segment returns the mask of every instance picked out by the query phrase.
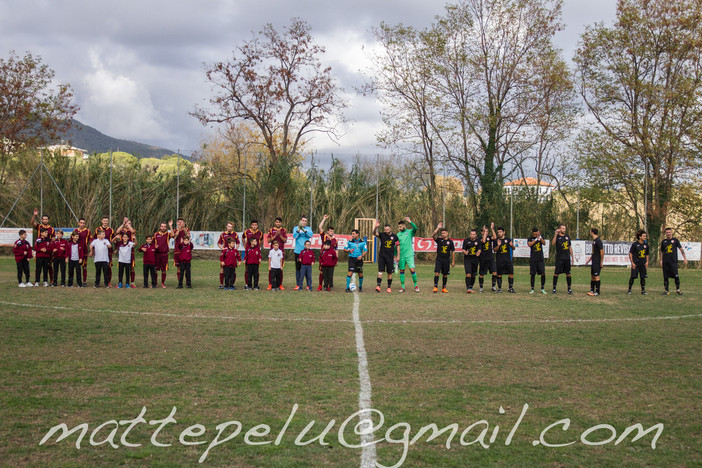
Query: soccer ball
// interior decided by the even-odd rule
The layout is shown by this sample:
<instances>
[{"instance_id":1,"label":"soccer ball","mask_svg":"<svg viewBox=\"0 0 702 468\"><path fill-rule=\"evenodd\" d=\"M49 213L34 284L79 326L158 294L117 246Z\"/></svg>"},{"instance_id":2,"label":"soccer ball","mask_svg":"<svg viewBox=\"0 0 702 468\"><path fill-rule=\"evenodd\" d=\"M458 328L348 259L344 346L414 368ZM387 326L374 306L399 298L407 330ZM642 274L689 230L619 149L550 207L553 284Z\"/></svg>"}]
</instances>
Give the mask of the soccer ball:
<instances>
[{"instance_id":1,"label":"soccer ball","mask_svg":"<svg viewBox=\"0 0 702 468\"><path fill-rule=\"evenodd\" d=\"M351 291L355 291L356 289L356 285L353 283L351 283L349 287Z\"/></svg>"}]
</instances>

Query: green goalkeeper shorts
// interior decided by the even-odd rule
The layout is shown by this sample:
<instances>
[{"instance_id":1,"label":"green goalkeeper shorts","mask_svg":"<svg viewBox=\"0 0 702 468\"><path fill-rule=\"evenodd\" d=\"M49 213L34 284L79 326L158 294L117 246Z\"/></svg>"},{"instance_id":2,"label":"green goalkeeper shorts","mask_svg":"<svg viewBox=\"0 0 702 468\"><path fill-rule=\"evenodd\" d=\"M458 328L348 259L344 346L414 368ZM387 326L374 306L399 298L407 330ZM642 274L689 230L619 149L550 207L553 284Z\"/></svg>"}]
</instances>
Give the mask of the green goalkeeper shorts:
<instances>
[{"instance_id":1,"label":"green goalkeeper shorts","mask_svg":"<svg viewBox=\"0 0 702 468\"><path fill-rule=\"evenodd\" d=\"M408 268L411 269L415 269L415 260L414 255L410 256L401 256L399 259L398 266L399 270L404 270Z\"/></svg>"}]
</instances>

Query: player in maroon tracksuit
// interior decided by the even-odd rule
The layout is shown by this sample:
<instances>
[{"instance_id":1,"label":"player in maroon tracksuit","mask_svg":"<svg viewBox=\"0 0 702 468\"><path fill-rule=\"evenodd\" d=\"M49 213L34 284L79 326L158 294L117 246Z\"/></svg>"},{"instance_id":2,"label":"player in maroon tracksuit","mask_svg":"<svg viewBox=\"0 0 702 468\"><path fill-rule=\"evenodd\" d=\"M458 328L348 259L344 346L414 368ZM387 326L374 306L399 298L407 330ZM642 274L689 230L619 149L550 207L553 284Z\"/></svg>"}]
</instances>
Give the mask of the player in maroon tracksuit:
<instances>
[{"instance_id":1,"label":"player in maroon tracksuit","mask_svg":"<svg viewBox=\"0 0 702 468\"><path fill-rule=\"evenodd\" d=\"M327 291L331 291L333 287L333 279L334 269L338 261L338 255L336 250L332 248L332 244L330 240L324 242L320 256L320 264L324 278L323 289Z\"/></svg>"},{"instance_id":2,"label":"player in maroon tracksuit","mask_svg":"<svg viewBox=\"0 0 702 468\"><path fill-rule=\"evenodd\" d=\"M258 245L260 246L262 242L263 238L263 234L258 228L258 220L252 220L250 224L250 228L245 230L242 236L244 244L244 258L246 257L246 253L251 247L251 243L253 239L256 239ZM248 285L248 269L245 269L245 284Z\"/></svg>"},{"instance_id":3,"label":"player in maroon tracksuit","mask_svg":"<svg viewBox=\"0 0 702 468\"><path fill-rule=\"evenodd\" d=\"M82 274L82 283L87 282L87 274L88 270L87 266L88 262L87 255L92 237L90 230L86 226L86 222L85 218L80 218L78 228L74 229L73 233L71 234L71 238L76 232L79 237L79 242L81 242L84 247L82 250L85 256L81 258Z\"/></svg>"},{"instance_id":4,"label":"player in maroon tracksuit","mask_svg":"<svg viewBox=\"0 0 702 468\"><path fill-rule=\"evenodd\" d=\"M279 249L284 252L284 246L287 240L288 236L286 229L282 227L282 217L276 217L273 227L269 229L267 236L270 248L273 248L273 242L278 241L279 245ZM282 286L283 274L283 270L281 269L279 274L280 276L279 289L284 291L284 287ZM269 281L268 290L272 289L272 282L271 284L272 274L269 270Z\"/></svg>"},{"instance_id":5,"label":"player in maroon tracksuit","mask_svg":"<svg viewBox=\"0 0 702 468\"><path fill-rule=\"evenodd\" d=\"M30 243L26 239L28 233L24 230L19 230L19 239L13 244L13 252L17 265L17 278L19 287L33 286L29 279L30 275L29 259L32 258L32 248ZM22 282L22 277L23 273L27 279L25 283Z\"/></svg>"},{"instance_id":6,"label":"player in maroon tracksuit","mask_svg":"<svg viewBox=\"0 0 702 468\"><path fill-rule=\"evenodd\" d=\"M46 230L42 230L39 239L35 242L34 251L36 252L35 281L35 286L39 286L40 277L43 272L44 285L45 287L49 286L48 269L50 264L51 254L51 241L48 236L50 231Z\"/></svg>"},{"instance_id":7,"label":"player in maroon tracksuit","mask_svg":"<svg viewBox=\"0 0 702 468\"><path fill-rule=\"evenodd\" d=\"M170 247L169 245L169 241L172 236L172 231L167 229L166 223L161 223L159 229L153 236L153 240L156 246L156 270L161 270L161 287L165 288L166 273L168 268L168 259ZM168 227L172 228L172 220L169 220Z\"/></svg>"},{"instance_id":8,"label":"player in maroon tracksuit","mask_svg":"<svg viewBox=\"0 0 702 468\"><path fill-rule=\"evenodd\" d=\"M191 281L191 265L193 245L190 240L189 235L182 237L180 246L179 257L180 271L178 284L177 288L183 288L183 277L185 277L187 288L192 288Z\"/></svg>"},{"instance_id":9,"label":"player in maroon tracksuit","mask_svg":"<svg viewBox=\"0 0 702 468\"><path fill-rule=\"evenodd\" d=\"M87 253L90 247L86 247L80 239L80 234L78 230L74 230L71 237L67 250L68 270L68 287L72 287L74 274L75 272L76 282L78 283L78 287L82 287L84 283L82 279L81 266L87 258ZM86 228L85 231L90 232Z\"/></svg>"},{"instance_id":10,"label":"player in maroon tracksuit","mask_svg":"<svg viewBox=\"0 0 702 468\"><path fill-rule=\"evenodd\" d=\"M235 248L238 248L239 242L240 244L238 234L234 230L234 225L232 222L228 222L226 226L226 230L220 234L217 244L219 248L223 250L228 248L228 240L233 239L235 243ZM220 289L224 289L224 267L221 267L220 272Z\"/></svg>"},{"instance_id":11,"label":"player in maroon tracksuit","mask_svg":"<svg viewBox=\"0 0 702 468\"><path fill-rule=\"evenodd\" d=\"M156 263L156 247L153 241L153 237L149 235L146 238L146 243L142 245L139 249L144 254L143 259L143 263L144 289L149 287L148 277L151 276L151 288L157 288L157 279L155 267Z\"/></svg>"},{"instance_id":12,"label":"player in maroon tracksuit","mask_svg":"<svg viewBox=\"0 0 702 468\"><path fill-rule=\"evenodd\" d=\"M36 241L40 239L42 235L42 232L47 231L48 241L53 241L55 234L54 228L49 224L49 215L42 215L40 224L35 221L36 216L39 214L39 210L35 208L31 220L31 224L37 231ZM49 280L53 283L53 278L54 272L51 263L51 257L49 252L48 269Z\"/></svg>"},{"instance_id":13,"label":"player in maroon tracksuit","mask_svg":"<svg viewBox=\"0 0 702 468\"><path fill-rule=\"evenodd\" d=\"M180 260L181 246L184 242L185 237L190 238L190 230L186 225L183 218L178 218L176 222L176 229L174 230L172 235L174 239L174 264L176 268L177 277L179 281L179 284L182 284Z\"/></svg>"},{"instance_id":14,"label":"player in maroon tracksuit","mask_svg":"<svg viewBox=\"0 0 702 468\"><path fill-rule=\"evenodd\" d=\"M334 227L329 226L325 232L324 225L330 216L326 214L323 217L323 218L318 227L318 230L321 237L322 244L329 240L332 250L337 250L338 246L338 242L334 235ZM319 274L319 283L317 291L321 291L323 288L323 269L320 261Z\"/></svg>"}]
</instances>

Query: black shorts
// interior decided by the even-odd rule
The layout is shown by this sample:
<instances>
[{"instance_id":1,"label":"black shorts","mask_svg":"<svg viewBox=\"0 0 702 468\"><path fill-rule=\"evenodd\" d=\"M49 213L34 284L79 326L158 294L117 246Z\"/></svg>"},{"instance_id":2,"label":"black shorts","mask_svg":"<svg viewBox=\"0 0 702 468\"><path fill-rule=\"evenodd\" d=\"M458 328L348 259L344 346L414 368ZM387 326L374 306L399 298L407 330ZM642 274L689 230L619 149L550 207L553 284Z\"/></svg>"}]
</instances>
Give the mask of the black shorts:
<instances>
[{"instance_id":1,"label":"black shorts","mask_svg":"<svg viewBox=\"0 0 702 468\"><path fill-rule=\"evenodd\" d=\"M379 256L378 259L378 273L385 272L391 275L394 271L394 261L393 257L389 257Z\"/></svg>"},{"instance_id":2,"label":"black shorts","mask_svg":"<svg viewBox=\"0 0 702 468\"><path fill-rule=\"evenodd\" d=\"M678 277L678 263L674 262L663 262L662 266L663 274L664 279L670 278L674 278Z\"/></svg>"},{"instance_id":3,"label":"black shorts","mask_svg":"<svg viewBox=\"0 0 702 468\"><path fill-rule=\"evenodd\" d=\"M489 272L490 273L495 273L496 269L495 258L482 259L481 257L479 268L479 274L484 275Z\"/></svg>"},{"instance_id":4,"label":"black shorts","mask_svg":"<svg viewBox=\"0 0 702 468\"><path fill-rule=\"evenodd\" d=\"M530 275L545 275L545 263L542 259L538 261L530 261Z\"/></svg>"},{"instance_id":5,"label":"black shorts","mask_svg":"<svg viewBox=\"0 0 702 468\"><path fill-rule=\"evenodd\" d=\"M640 274L641 278L647 278L647 273L646 269L645 264L635 264L637 268L632 268L631 271L631 277L632 279L636 279Z\"/></svg>"},{"instance_id":6,"label":"black shorts","mask_svg":"<svg viewBox=\"0 0 702 468\"><path fill-rule=\"evenodd\" d=\"M497 267L496 271L498 276L507 275L513 275L514 271L512 262L508 260L506 261L502 261L497 263Z\"/></svg>"},{"instance_id":7,"label":"black shorts","mask_svg":"<svg viewBox=\"0 0 702 468\"><path fill-rule=\"evenodd\" d=\"M437 257L435 261L435 268L434 273L440 273L445 276L449 275L451 262L450 258L441 258Z\"/></svg>"},{"instance_id":8,"label":"black shorts","mask_svg":"<svg viewBox=\"0 0 702 468\"><path fill-rule=\"evenodd\" d=\"M601 267L598 262L598 264L592 264L591 269L591 275L596 277L600 276L601 271Z\"/></svg>"},{"instance_id":9,"label":"black shorts","mask_svg":"<svg viewBox=\"0 0 702 468\"><path fill-rule=\"evenodd\" d=\"M479 261L477 257L464 257L464 268L466 275L469 275L473 277L477 275L479 270Z\"/></svg>"},{"instance_id":10,"label":"black shorts","mask_svg":"<svg viewBox=\"0 0 702 468\"><path fill-rule=\"evenodd\" d=\"M361 258L357 258L349 257L348 262L348 271L350 272L363 273L363 259Z\"/></svg>"},{"instance_id":11,"label":"black shorts","mask_svg":"<svg viewBox=\"0 0 702 468\"><path fill-rule=\"evenodd\" d=\"M571 261L570 257L562 259L557 259L555 265L555 269L554 274L557 275L565 273L566 274L571 274Z\"/></svg>"}]
</instances>

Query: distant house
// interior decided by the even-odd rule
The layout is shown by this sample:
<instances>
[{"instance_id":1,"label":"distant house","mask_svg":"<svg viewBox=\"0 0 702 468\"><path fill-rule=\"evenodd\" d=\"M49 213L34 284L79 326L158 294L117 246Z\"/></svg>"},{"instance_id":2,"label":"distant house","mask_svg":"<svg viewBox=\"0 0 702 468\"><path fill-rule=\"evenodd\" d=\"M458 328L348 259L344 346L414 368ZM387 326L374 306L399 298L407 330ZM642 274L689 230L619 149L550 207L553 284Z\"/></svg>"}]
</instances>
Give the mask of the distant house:
<instances>
[{"instance_id":1,"label":"distant house","mask_svg":"<svg viewBox=\"0 0 702 468\"><path fill-rule=\"evenodd\" d=\"M62 155L60 156L88 159L89 156L87 150L82 149L68 145L64 144L59 144L57 145L52 145L45 148L52 153L56 155Z\"/></svg>"},{"instance_id":2,"label":"distant house","mask_svg":"<svg viewBox=\"0 0 702 468\"><path fill-rule=\"evenodd\" d=\"M555 187L555 186L542 180L540 181L534 178L527 177L510 181L504 184L504 190L507 195L511 194L514 189L518 190L523 187L527 187L532 190L536 189L539 197L544 196L549 196Z\"/></svg>"}]
</instances>

